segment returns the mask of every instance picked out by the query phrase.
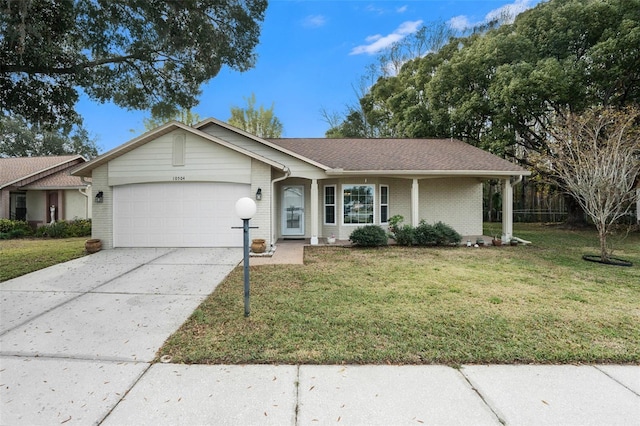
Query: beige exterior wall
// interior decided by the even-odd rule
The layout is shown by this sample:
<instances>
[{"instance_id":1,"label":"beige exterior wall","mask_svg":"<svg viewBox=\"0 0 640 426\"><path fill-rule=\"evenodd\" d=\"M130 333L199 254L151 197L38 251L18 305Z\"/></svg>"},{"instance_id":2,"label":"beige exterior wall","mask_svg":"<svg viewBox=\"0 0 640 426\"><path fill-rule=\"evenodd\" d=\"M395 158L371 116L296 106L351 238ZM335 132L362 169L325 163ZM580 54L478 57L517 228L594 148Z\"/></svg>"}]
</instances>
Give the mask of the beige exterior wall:
<instances>
[{"instance_id":1,"label":"beige exterior wall","mask_svg":"<svg viewBox=\"0 0 640 426\"><path fill-rule=\"evenodd\" d=\"M92 191L90 196L93 203L92 210L93 217L92 220L92 238L102 239L102 248L107 249L113 248L113 189L108 184L109 164L105 164L93 170L92 175ZM99 191L103 191L103 202L98 204L94 202L95 196Z\"/></svg>"},{"instance_id":2,"label":"beige exterior wall","mask_svg":"<svg viewBox=\"0 0 640 426\"><path fill-rule=\"evenodd\" d=\"M322 179L326 177L323 170L271 147L260 143L224 128L216 125L210 125L203 129L204 132L224 140L228 142L285 165L289 168L292 177L298 177Z\"/></svg>"},{"instance_id":3,"label":"beige exterior wall","mask_svg":"<svg viewBox=\"0 0 640 426\"><path fill-rule=\"evenodd\" d=\"M27 221L34 222L39 225L50 222L48 216L45 223L45 211L46 195L45 191L40 191L32 190L26 192L27 204Z\"/></svg>"},{"instance_id":4,"label":"beige exterior wall","mask_svg":"<svg viewBox=\"0 0 640 426\"><path fill-rule=\"evenodd\" d=\"M79 192L77 189L64 190L64 220L84 219L88 218L88 208L87 197Z\"/></svg>"},{"instance_id":5,"label":"beige exterior wall","mask_svg":"<svg viewBox=\"0 0 640 426\"><path fill-rule=\"evenodd\" d=\"M482 235L482 183L479 179L469 178L449 178L445 179L427 179L419 181L420 193L419 191L420 218L431 224L440 221L452 227L461 235Z\"/></svg>"},{"instance_id":6,"label":"beige exterior wall","mask_svg":"<svg viewBox=\"0 0 640 426\"><path fill-rule=\"evenodd\" d=\"M275 244L272 238L271 203L272 196L271 189L271 167L268 165L257 160L251 160L251 197L255 200L257 208L256 214L250 222L250 226L257 228L249 230L251 238L261 238L266 240L268 244ZM256 200L255 197L259 187L263 196L261 200Z\"/></svg>"},{"instance_id":7,"label":"beige exterior wall","mask_svg":"<svg viewBox=\"0 0 640 426\"><path fill-rule=\"evenodd\" d=\"M112 160L109 164L109 185L117 185L139 183L180 181L251 183L251 158L232 150L181 130L177 130L160 137ZM185 137L185 148L184 165L174 165L174 137Z\"/></svg>"}]
</instances>

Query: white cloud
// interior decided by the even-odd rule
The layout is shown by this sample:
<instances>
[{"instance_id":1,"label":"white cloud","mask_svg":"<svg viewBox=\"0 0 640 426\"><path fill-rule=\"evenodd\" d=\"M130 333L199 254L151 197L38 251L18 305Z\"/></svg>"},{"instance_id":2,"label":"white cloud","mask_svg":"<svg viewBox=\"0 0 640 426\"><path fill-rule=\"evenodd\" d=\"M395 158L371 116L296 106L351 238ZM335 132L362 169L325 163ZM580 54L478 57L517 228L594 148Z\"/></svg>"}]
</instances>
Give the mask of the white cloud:
<instances>
[{"instance_id":1,"label":"white cloud","mask_svg":"<svg viewBox=\"0 0 640 426\"><path fill-rule=\"evenodd\" d=\"M447 22L454 30L463 31L472 28L475 26L482 25L494 20L507 18L505 22L511 23L518 14L532 7L531 4L531 0L515 0L514 2L502 6L487 13L483 21L475 22L471 22L467 16L461 15L452 18Z\"/></svg>"},{"instance_id":2,"label":"white cloud","mask_svg":"<svg viewBox=\"0 0 640 426\"><path fill-rule=\"evenodd\" d=\"M423 22L421 19L417 21L408 21L404 22L395 30L391 34L384 36L379 35L368 36L365 40L368 44L357 46L350 52L351 55L366 54L373 55L389 47L394 43L415 32L419 29Z\"/></svg>"},{"instance_id":3,"label":"white cloud","mask_svg":"<svg viewBox=\"0 0 640 426\"><path fill-rule=\"evenodd\" d=\"M403 5L405 6L398 7L396 10L397 13L403 13L407 11L408 7L407 5Z\"/></svg>"},{"instance_id":4,"label":"white cloud","mask_svg":"<svg viewBox=\"0 0 640 426\"><path fill-rule=\"evenodd\" d=\"M485 17L485 22L505 17L509 17L508 22L512 22L518 14L530 8L531 0L516 0L514 3L505 5L501 7L489 12Z\"/></svg>"},{"instance_id":5,"label":"white cloud","mask_svg":"<svg viewBox=\"0 0 640 426\"><path fill-rule=\"evenodd\" d=\"M302 25L305 27L310 28L318 28L324 26L326 23L326 19L324 16L320 15L309 15L302 21Z\"/></svg>"},{"instance_id":6,"label":"white cloud","mask_svg":"<svg viewBox=\"0 0 640 426\"><path fill-rule=\"evenodd\" d=\"M448 22L449 26L453 29L459 31L463 31L471 27L472 25L467 17L463 15L459 15L461 16L456 16L451 18Z\"/></svg>"}]
</instances>

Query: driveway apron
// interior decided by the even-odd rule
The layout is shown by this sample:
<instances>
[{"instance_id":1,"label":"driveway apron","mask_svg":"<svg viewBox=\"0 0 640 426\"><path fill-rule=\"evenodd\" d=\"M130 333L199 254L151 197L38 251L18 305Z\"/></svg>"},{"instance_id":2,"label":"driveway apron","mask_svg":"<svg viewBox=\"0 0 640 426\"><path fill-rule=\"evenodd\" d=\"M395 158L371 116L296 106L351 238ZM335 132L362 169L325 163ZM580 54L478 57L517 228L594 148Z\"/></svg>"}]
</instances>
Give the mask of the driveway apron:
<instances>
[{"instance_id":1,"label":"driveway apron","mask_svg":"<svg viewBox=\"0 0 640 426\"><path fill-rule=\"evenodd\" d=\"M161 345L188 317L242 259L242 249L192 249L150 248L108 250L38 271L0 284L0 424L87 424L102 420L146 370Z\"/></svg>"}]
</instances>

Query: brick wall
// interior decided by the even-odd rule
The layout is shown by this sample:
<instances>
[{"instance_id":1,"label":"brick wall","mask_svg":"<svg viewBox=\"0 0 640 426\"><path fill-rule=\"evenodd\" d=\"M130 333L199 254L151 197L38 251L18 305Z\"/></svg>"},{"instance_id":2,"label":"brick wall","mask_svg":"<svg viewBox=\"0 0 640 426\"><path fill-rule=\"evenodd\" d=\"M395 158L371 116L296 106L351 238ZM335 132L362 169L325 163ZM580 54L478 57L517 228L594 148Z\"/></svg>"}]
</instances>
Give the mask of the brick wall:
<instances>
[{"instance_id":1,"label":"brick wall","mask_svg":"<svg viewBox=\"0 0 640 426\"><path fill-rule=\"evenodd\" d=\"M462 235L482 235L482 183L478 179L470 178L450 178L448 179L432 179L419 181L420 187L419 199L420 203L420 218L432 223L440 221L452 227Z\"/></svg>"},{"instance_id":2,"label":"brick wall","mask_svg":"<svg viewBox=\"0 0 640 426\"><path fill-rule=\"evenodd\" d=\"M92 192L90 196L90 202L94 203L92 207L92 238L96 238L102 240L102 249L108 249L113 248L113 219L112 215L113 209L113 188L108 185L108 163L97 168L92 171ZM99 191L103 191L103 203L95 203L95 196Z\"/></svg>"}]
</instances>

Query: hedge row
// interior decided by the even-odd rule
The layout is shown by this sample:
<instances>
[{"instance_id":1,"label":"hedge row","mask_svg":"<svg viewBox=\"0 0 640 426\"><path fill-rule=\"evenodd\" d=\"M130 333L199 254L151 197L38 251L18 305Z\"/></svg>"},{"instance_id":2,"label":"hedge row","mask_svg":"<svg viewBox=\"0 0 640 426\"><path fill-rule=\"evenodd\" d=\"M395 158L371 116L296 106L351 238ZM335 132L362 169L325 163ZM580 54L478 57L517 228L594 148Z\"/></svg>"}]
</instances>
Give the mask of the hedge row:
<instances>
[{"instance_id":1,"label":"hedge row","mask_svg":"<svg viewBox=\"0 0 640 426\"><path fill-rule=\"evenodd\" d=\"M70 237L83 237L91 235L91 219L80 219L69 221L59 221L52 224L43 225L34 230L26 221L18 221L6 219L0 219L0 239L9 239L29 237L69 238Z\"/></svg>"}]
</instances>

